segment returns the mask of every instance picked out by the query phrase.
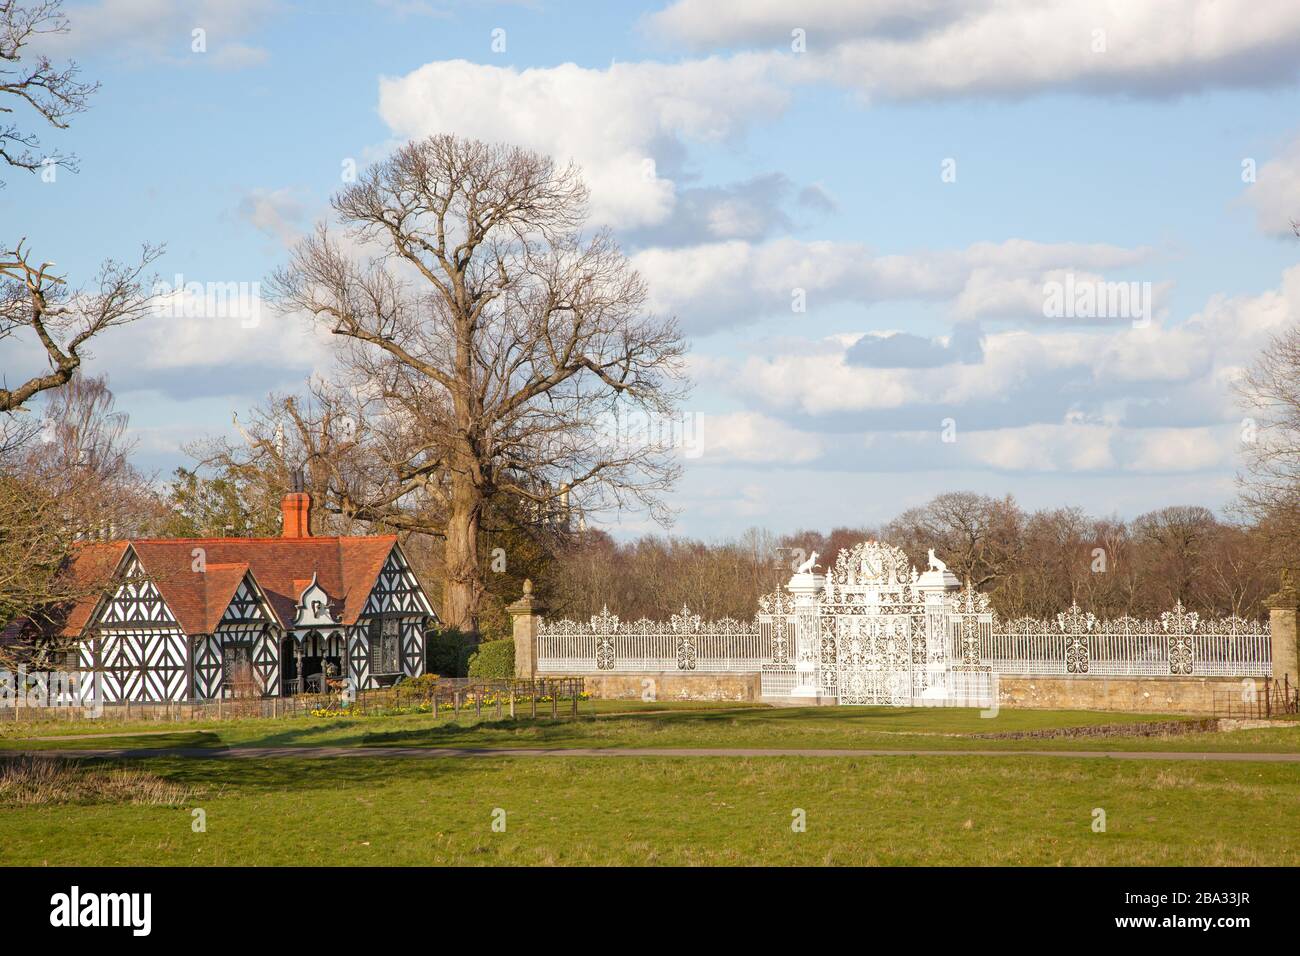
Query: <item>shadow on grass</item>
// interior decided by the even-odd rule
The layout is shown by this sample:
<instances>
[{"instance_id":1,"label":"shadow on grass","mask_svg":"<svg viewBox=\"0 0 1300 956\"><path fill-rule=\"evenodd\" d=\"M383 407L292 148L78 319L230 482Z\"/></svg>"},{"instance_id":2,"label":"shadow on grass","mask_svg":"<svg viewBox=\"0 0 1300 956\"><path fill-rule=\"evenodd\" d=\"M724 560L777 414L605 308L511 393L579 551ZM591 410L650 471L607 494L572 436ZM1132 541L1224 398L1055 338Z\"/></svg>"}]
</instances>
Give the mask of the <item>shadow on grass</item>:
<instances>
[{"instance_id":1,"label":"shadow on grass","mask_svg":"<svg viewBox=\"0 0 1300 956\"><path fill-rule=\"evenodd\" d=\"M972 708L810 707L794 708L683 710L646 714L633 712L554 720L488 720L467 725L454 723L388 730L370 728L359 741L366 746L486 747L497 746L532 747L724 746L759 747L782 746L850 746L861 743L897 742L913 734L938 743L937 738L958 738L976 734L1059 729L1151 719L1150 715L1108 714L1071 711L1003 711L988 719ZM1178 721L1183 717L1168 715L1160 719Z\"/></svg>"},{"instance_id":2,"label":"shadow on grass","mask_svg":"<svg viewBox=\"0 0 1300 956\"><path fill-rule=\"evenodd\" d=\"M456 720L449 713L438 722L428 715L323 718L311 721L252 723L146 736L106 735L90 740L33 742L33 749L109 749L146 750L266 747L518 747L533 748L670 746L693 747L851 746L894 742L898 746L911 735L934 742L973 734L1073 727L1151 719L1151 715L1064 711L1003 710L993 719L983 719L979 710L964 708L820 707L787 708L722 706L713 708L684 708L651 712L587 713L574 717L473 718L469 713ZM1158 719L1180 720L1175 714Z\"/></svg>"},{"instance_id":3,"label":"shadow on grass","mask_svg":"<svg viewBox=\"0 0 1300 956\"><path fill-rule=\"evenodd\" d=\"M647 714L634 712L561 719L523 719L487 720L468 725L452 722L430 727L366 732L360 740L363 746L394 747L446 747L469 748L497 746L538 747L593 746L597 747L644 746L664 737L671 742L717 746L726 745L728 736L734 733L745 742L752 743L756 735L771 737L763 743L775 745L806 727L872 730L871 722L882 718L897 723L901 711L890 709L869 709L857 714L829 713L826 707L772 709L680 710ZM918 711L918 716L933 717L933 711Z\"/></svg>"},{"instance_id":4,"label":"shadow on grass","mask_svg":"<svg viewBox=\"0 0 1300 956\"><path fill-rule=\"evenodd\" d=\"M117 734L95 735L91 737L79 737L71 736L65 739L28 740L16 739L9 742L9 747L0 750L0 756L4 755L6 749L47 751L56 753L62 750L108 749L119 750L144 750L190 748L225 750L227 746L216 732L208 730L194 730L161 734L151 733L147 735Z\"/></svg>"},{"instance_id":5,"label":"shadow on grass","mask_svg":"<svg viewBox=\"0 0 1300 956\"><path fill-rule=\"evenodd\" d=\"M369 800L377 789L402 781L436 782L453 774L474 774L492 771L492 767L479 767L479 762L455 759L431 760L326 758L244 758L200 759L178 756L159 756L140 760L108 758L77 758L68 760L72 765L86 767L107 766L139 770L194 791L191 803L202 805L204 799L236 798L277 793L334 795L343 790L358 790Z\"/></svg>"},{"instance_id":6,"label":"shadow on grass","mask_svg":"<svg viewBox=\"0 0 1300 956\"><path fill-rule=\"evenodd\" d=\"M497 746L546 748L551 747L600 745L591 735L590 728L593 718L566 719L509 719L468 724L452 722L431 727L368 733L361 739L364 747L441 747L470 749Z\"/></svg>"}]
</instances>

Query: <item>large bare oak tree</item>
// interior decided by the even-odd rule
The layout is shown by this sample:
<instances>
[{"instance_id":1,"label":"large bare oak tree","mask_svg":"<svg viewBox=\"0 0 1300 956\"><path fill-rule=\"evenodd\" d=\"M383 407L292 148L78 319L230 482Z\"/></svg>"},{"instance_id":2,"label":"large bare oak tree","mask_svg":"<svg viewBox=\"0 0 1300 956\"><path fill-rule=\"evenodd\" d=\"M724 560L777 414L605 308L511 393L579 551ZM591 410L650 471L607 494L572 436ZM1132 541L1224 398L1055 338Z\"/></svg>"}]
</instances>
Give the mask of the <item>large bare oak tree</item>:
<instances>
[{"instance_id":1,"label":"large bare oak tree","mask_svg":"<svg viewBox=\"0 0 1300 956\"><path fill-rule=\"evenodd\" d=\"M289 263L272 277L272 294L284 308L309 314L342 339L343 377L315 393L314 416L293 403L281 406L315 466L326 470L323 506L344 517L445 537L444 618L452 626L474 630L482 589L479 534L486 507L502 498L521 503L535 515L582 512L636 504L666 519L659 495L676 477L677 467L655 425L669 421L683 392L683 341L675 321L646 314L646 286L608 233L584 234L588 194L577 170L527 150L440 135L406 145L333 197L338 232L324 225L297 246ZM277 443L262 434L261 449L270 455ZM638 422L635 437L625 430L629 415Z\"/></svg>"}]
</instances>

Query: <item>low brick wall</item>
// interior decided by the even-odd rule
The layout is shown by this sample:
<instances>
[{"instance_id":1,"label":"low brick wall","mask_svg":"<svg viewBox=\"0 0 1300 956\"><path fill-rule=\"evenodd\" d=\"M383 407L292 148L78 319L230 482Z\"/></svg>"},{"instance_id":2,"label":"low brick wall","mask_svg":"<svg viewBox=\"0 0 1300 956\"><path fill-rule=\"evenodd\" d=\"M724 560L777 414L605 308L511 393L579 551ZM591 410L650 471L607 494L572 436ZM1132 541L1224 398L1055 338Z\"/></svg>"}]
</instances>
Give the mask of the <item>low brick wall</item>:
<instances>
[{"instance_id":1,"label":"low brick wall","mask_svg":"<svg viewBox=\"0 0 1300 956\"><path fill-rule=\"evenodd\" d=\"M1014 708L1075 709L1158 713L1214 713L1217 699L1220 711L1229 695L1240 701L1247 682L1253 682L1261 699L1264 692L1264 679L1245 678L1191 677L1116 678L1043 676L1017 677L1003 675L998 678L999 705Z\"/></svg>"},{"instance_id":2,"label":"low brick wall","mask_svg":"<svg viewBox=\"0 0 1300 956\"><path fill-rule=\"evenodd\" d=\"M760 675L756 673L649 672L632 674L582 674L585 690L592 698L622 700L685 700L758 701L760 697Z\"/></svg>"}]
</instances>

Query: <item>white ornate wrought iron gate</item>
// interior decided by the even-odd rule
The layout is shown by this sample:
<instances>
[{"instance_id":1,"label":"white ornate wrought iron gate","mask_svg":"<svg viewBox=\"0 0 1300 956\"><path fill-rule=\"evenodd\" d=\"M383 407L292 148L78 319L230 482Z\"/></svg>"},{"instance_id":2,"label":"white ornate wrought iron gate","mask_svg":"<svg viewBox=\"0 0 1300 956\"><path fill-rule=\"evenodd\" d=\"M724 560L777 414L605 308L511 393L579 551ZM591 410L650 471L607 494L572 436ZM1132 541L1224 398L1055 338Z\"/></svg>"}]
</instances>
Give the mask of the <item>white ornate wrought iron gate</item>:
<instances>
[{"instance_id":1,"label":"white ornate wrought iron gate","mask_svg":"<svg viewBox=\"0 0 1300 956\"><path fill-rule=\"evenodd\" d=\"M950 634L962 630L966 616L954 593L955 579L941 567L919 575L902 550L872 540L841 552L829 574L817 605L820 642L821 690L825 695L836 697L841 704L908 706L920 702L949 700L961 688L963 698L971 695L970 677L984 669L951 655ZM974 602L970 614L971 618L990 617L986 602ZM962 673L965 687L959 688L955 675Z\"/></svg>"}]
</instances>

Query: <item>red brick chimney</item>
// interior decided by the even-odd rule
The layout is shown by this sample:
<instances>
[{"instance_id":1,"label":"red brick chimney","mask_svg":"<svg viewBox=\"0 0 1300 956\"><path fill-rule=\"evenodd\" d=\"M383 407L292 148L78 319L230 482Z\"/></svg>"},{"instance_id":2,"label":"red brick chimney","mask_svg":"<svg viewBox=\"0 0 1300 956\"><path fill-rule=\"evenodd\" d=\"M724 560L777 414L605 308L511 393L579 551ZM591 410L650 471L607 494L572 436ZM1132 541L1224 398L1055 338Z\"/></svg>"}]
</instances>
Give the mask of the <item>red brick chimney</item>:
<instances>
[{"instance_id":1,"label":"red brick chimney","mask_svg":"<svg viewBox=\"0 0 1300 956\"><path fill-rule=\"evenodd\" d=\"M282 538L306 538L311 536L310 523L310 516L312 500L310 494L301 491L287 493L282 500L283 529Z\"/></svg>"}]
</instances>

